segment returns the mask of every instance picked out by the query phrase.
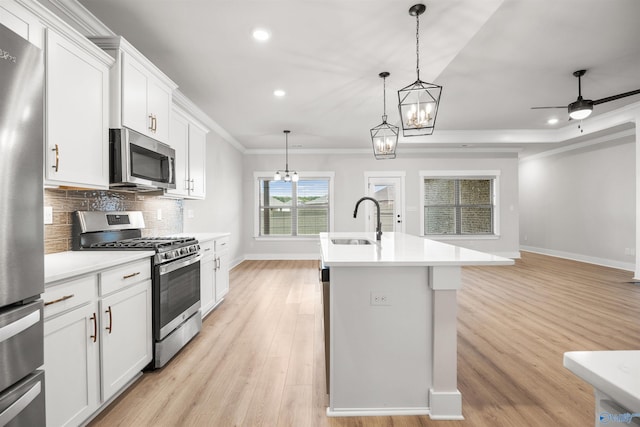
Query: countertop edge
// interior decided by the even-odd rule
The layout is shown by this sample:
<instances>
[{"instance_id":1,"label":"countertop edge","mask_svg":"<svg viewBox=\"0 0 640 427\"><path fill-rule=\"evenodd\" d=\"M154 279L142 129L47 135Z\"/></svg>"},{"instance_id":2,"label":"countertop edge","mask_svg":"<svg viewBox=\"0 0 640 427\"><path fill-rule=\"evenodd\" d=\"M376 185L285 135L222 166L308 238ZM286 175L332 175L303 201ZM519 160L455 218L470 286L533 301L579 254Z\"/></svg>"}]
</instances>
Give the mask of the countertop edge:
<instances>
[{"instance_id":1,"label":"countertop edge","mask_svg":"<svg viewBox=\"0 0 640 427\"><path fill-rule=\"evenodd\" d=\"M66 281L81 276L89 274L96 274L101 271L120 265L146 258L149 258L155 255L155 251L69 251L45 255L45 275L44 279L45 287L53 286L61 281Z\"/></svg>"}]
</instances>

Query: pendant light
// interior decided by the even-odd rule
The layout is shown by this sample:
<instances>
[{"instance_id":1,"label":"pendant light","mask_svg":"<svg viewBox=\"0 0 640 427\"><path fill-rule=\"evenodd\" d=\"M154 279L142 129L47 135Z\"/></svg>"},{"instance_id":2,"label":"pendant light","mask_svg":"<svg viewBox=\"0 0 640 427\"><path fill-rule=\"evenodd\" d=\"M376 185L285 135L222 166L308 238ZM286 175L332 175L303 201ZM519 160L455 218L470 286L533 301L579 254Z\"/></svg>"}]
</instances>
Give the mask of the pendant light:
<instances>
[{"instance_id":1,"label":"pendant light","mask_svg":"<svg viewBox=\"0 0 640 427\"><path fill-rule=\"evenodd\" d=\"M416 64L417 80L413 83L398 91L400 117L402 122L403 136L412 136L431 135L434 130L439 104L442 87L431 83L427 83L420 80L419 57L419 16L426 11L426 6L422 4L416 4L409 9L409 14L416 17Z\"/></svg>"},{"instance_id":2,"label":"pendant light","mask_svg":"<svg viewBox=\"0 0 640 427\"><path fill-rule=\"evenodd\" d=\"M396 158L396 149L399 131L398 127L387 123L386 106L386 78L391 74L388 72L382 72L378 75L383 79L383 108L382 123L370 130L373 147L374 155L376 159L392 159Z\"/></svg>"},{"instance_id":3,"label":"pendant light","mask_svg":"<svg viewBox=\"0 0 640 427\"><path fill-rule=\"evenodd\" d=\"M299 179L298 173L295 171L289 171L288 166L288 135L290 132L290 130L284 130L285 136L285 171L278 170L274 175L273 180L276 181L284 180L286 182L291 182L289 181L297 182Z\"/></svg>"}]
</instances>

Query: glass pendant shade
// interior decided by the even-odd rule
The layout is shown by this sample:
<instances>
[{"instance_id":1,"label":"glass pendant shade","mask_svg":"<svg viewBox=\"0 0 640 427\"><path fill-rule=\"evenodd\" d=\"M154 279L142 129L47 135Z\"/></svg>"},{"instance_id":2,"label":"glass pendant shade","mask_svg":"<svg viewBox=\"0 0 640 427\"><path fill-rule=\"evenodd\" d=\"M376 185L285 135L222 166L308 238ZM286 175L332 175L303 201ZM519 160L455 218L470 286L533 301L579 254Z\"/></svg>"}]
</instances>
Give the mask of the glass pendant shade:
<instances>
[{"instance_id":1,"label":"glass pendant shade","mask_svg":"<svg viewBox=\"0 0 640 427\"><path fill-rule=\"evenodd\" d=\"M442 90L442 86L425 82L420 79L419 59L419 17L427 8L422 4L416 4L409 9L409 14L416 17L416 70L417 78L415 82L403 88L398 91L399 106L399 112L402 124L403 136L408 137L426 135L431 135L434 131L439 105Z\"/></svg>"},{"instance_id":2,"label":"glass pendant shade","mask_svg":"<svg viewBox=\"0 0 640 427\"><path fill-rule=\"evenodd\" d=\"M398 139L399 129L398 127L387 123L386 106L386 78L391 74L388 72L380 72L379 77L383 78L383 110L382 123L370 130L375 159L396 159L396 148Z\"/></svg>"}]
</instances>

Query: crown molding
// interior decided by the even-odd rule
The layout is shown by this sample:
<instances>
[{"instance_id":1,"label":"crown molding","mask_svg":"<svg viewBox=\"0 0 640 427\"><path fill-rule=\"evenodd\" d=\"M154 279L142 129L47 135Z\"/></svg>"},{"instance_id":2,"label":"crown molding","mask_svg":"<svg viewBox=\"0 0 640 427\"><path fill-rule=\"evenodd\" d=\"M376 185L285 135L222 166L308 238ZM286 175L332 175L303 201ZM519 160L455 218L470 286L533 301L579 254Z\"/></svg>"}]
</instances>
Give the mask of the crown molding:
<instances>
[{"instance_id":1,"label":"crown molding","mask_svg":"<svg viewBox=\"0 0 640 427\"><path fill-rule=\"evenodd\" d=\"M69 23L75 27L86 36L96 36L117 35L87 9L76 0L45 0L59 11L58 15L62 18L69 21Z\"/></svg>"}]
</instances>

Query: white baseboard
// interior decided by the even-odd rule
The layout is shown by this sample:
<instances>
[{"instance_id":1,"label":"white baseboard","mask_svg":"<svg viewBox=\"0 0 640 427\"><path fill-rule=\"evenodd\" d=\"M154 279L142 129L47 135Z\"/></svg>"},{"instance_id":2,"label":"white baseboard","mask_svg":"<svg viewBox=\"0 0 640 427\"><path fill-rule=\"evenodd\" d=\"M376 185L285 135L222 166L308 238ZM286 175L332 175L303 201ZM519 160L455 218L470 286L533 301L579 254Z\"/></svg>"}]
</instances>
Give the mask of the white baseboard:
<instances>
[{"instance_id":1,"label":"white baseboard","mask_svg":"<svg viewBox=\"0 0 640 427\"><path fill-rule=\"evenodd\" d=\"M328 417L344 417L377 416L406 416L429 415L431 410L427 407L407 408L349 408L333 410L328 406L326 413Z\"/></svg>"},{"instance_id":2,"label":"white baseboard","mask_svg":"<svg viewBox=\"0 0 640 427\"><path fill-rule=\"evenodd\" d=\"M463 420L462 411L462 400L460 391L450 392L437 392L432 389L429 389L430 418L436 420Z\"/></svg>"},{"instance_id":3,"label":"white baseboard","mask_svg":"<svg viewBox=\"0 0 640 427\"><path fill-rule=\"evenodd\" d=\"M280 253L276 254L272 253L254 254L245 254L244 259L247 260L320 260L320 252L315 252L313 253Z\"/></svg>"},{"instance_id":4,"label":"white baseboard","mask_svg":"<svg viewBox=\"0 0 640 427\"><path fill-rule=\"evenodd\" d=\"M543 248L521 245L520 248L523 251L536 253L582 262L629 271L634 272L635 270L635 263L630 263L614 260L604 258L594 257L586 255L568 252Z\"/></svg>"},{"instance_id":5,"label":"white baseboard","mask_svg":"<svg viewBox=\"0 0 640 427\"><path fill-rule=\"evenodd\" d=\"M520 259L521 257L521 255L519 251L515 251L517 252L489 252L494 255L512 259Z\"/></svg>"}]
</instances>

